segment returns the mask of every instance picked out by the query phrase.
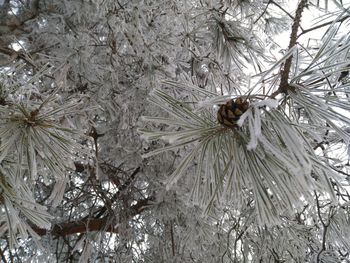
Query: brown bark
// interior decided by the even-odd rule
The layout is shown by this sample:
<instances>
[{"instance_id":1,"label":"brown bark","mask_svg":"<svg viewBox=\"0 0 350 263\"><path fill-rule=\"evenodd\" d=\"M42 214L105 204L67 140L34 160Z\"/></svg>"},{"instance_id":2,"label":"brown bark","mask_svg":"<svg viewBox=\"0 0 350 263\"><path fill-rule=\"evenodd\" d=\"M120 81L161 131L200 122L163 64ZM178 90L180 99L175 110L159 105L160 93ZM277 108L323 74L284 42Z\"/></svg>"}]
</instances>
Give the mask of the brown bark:
<instances>
[{"instance_id":1,"label":"brown bark","mask_svg":"<svg viewBox=\"0 0 350 263\"><path fill-rule=\"evenodd\" d=\"M118 233L118 227L116 227L117 221L112 217L108 215L102 218L86 218L79 220L69 222L65 222L59 223L55 225L49 230L41 228L37 226L31 226L34 231L40 236L50 234L54 236L66 236L75 234L80 233L84 233L96 231L102 231L114 233ZM130 207L129 213L127 215L126 220L130 219L134 216L140 214L152 205L153 198L147 198Z\"/></svg>"},{"instance_id":2,"label":"brown bark","mask_svg":"<svg viewBox=\"0 0 350 263\"><path fill-rule=\"evenodd\" d=\"M274 97L281 93L288 93L286 92L292 88L289 84L289 75L291 68L293 56L291 55L285 62L283 69L281 72L281 79L280 84L278 90L270 96ZM295 15L291 33L290 40L288 48L289 49L296 45L298 36L297 34L300 26L301 19L302 13L307 3L307 0L301 0L298 5L298 7L296 11L296 15Z\"/></svg>"},{"instance_id":3,"label":"brown bark","mask_svg":"<svg viewBox=\"0 0 350 263\"><path fill-rule=\"evenodd\" d=\"M301 0L296 11L296 16L295 14L294 22L292 26L292 30L288 49L290 49L296 44L297 40L297 36L298 30L300 23L303 10L307 3L307 0ZM291 67L292 60L293 56L290 56L286 61L284 67L284 68L281 74L281 79L280 88L282 92L285 92L289 85L288 82L288 78Z\"/></svg>"},{"instance_id":4,"label":"brown bark","mask_svg":"<svg viewBox=\"0 0 350 263\"><path fill-rule=\"evenodd\" d=\"M83 233L95 231L99 231L103 230L107 232L111 232L116 233L118 232L118 228L113 226L112 222L108 222L108 218L107 217L98 219L93 218L89 218L82 220L75 221L62 223L54 225L51 230L43 229L36 226L32 226L32 228L37 234L41 236L49 234L56 236L65 236L79 233Z\"/></svg>"}]
</instances>

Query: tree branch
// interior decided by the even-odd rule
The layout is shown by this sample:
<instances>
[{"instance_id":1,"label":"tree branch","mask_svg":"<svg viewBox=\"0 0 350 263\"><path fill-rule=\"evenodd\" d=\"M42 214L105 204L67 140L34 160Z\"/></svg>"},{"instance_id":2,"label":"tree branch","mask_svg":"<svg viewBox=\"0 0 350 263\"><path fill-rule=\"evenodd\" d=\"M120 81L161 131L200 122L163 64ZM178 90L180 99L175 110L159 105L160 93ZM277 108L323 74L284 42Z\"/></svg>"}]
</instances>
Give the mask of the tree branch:
<instances>
[{"instance_id":1,"label":"tree branch","mask_svg":"<svg viewBox=\"0 0 350 263\"><path fill-rule=\"evenodd\" d=\"M307 1L308 0L301 0L296 11L294 22L292 26L292 30L289 44L288 49L290 49L296 44L297 40L297 34L303 10L306 5ZM281 79L280 88L282 92L286 92L286 88L287 90L289 86L288 81L288 79L291 67L292 61L293 56L291 56L286 60L283 71L281 73Z\"/></svg>"},{"instance_id":2,"label":"tree branch","mask_svg":"<svg viewBox=\"0 0 350 263\"><path fill-rule=\"evenodd\" d=\"M298 38L302 35L312 31L315 30L319 29L326 26L330 25L335 22L334 21L330 21L326 22L322 24L306 29L301 32L298 36ZM341 23L343 22L350 17L349 15L347 15L337 21L336 22Z\"/></svg>"},{"instance_id":3,"label":"tree branch","mask_svg":"<svg viewBox=\"0 0 350 263\"><path fill-rule=\"evenodd\" d=\"M268 8L268 7L271 3L272 2L274 1L270 0L269 0L267 4L266 5L265 9L264 10L254 22L254 24L258 22L260 19L266 12Z\"/></svg>"},{"instance_id":4,"label":"tree branch","mask_svg":"<svg viewBox=\"0 0 350 263\"><path fill-rule=\"evenodd\" d=\"M270 2L276 6L281 10L288 16L293 20L295 19L289 12L285 10L282 6L275 2L276 1L270 0L272 1L268 1Z\"/></svg>"},{"instance_id":5,"label":"tree branch","mask_svg":"<svg viewBox=\"0 0 350 263\"><path fill-rule=\"evenodd\" d=\"M41 236L49 234L56 236L65 236L74 234L79 233L83 233L102 230L109 232L118 233L118 228L111 225L112 221L108 227L106 227L109 219L108 217L106 217L101 219L91 218L69 222L62 223L54 225L54 227L50 230L43 229L32 225L32 228L37 234Z\"/></svg>"},{"instance_id":6,"label":"tree branch","mask_svg":"<svg viewBox=\"0 0 350 263\"><path fill-rule=\"evenodd\" d=\"M334 211L332 206L330 206L328 213L328 219L327 221L322 218L321 211L321 207L319 198L320 196L315 192L316 203L317 213L318 216L320 221L323 228L322 236L322 240L321 247L318 253L316 258L316 262L321 262L321 255L326 249L326 241L328 229L329 225L330 225L331 219L334 215Z\"/></svg>"},{"instance_id":7,"label":"tree branch","mask_svg":"<svg viewBox=\"0 0 350 263\"><path fill-rule=\"evenodd\" d=\"M84 233L96 231L104 231L112 233L118 233L119 229L114 226L118 223L114 220L112 220L110 216L106 216L102 218L86 218L79 220L69 222L65 222L54 225L51 230L43 229L37 226L32 225L31 227L39 236L43 236L49 234L56 236L66 236L75 234L80 233ZM127 214L126 220L130 219L134 216L140 214L151 206L154 199L155 198L151 197L140 201L136 204L130 207L131 212Z\"/></svg>"},{"instance_id":8,"label":"tree branch","mask_svg":"<svg viewBox=\"0 0 350 263\"><path fill-rule=\"evenodd\" d=\"M281 79L279 87L277 91L272 94L272 97L274 97L281 93L285 93L292 88L291 87L288 81L292 63L293 56L291 55L285 62L283 70L281 72ZM292 28L289 45L288 47L289 51L297 42L297 35L300 24L302 13L307 3L307 0L301 0L298 5Z\"/></svg>"},{"instance_id":9,"label":"tree branch","mask_svg":"<svg viewBox=\"0 0 350 263\"><path fill-rule=\"evenodd\" d=\"M140 170L140 167L137 167L127 180L126 179L125 183L120 186L118 190L113 196L111 199L112 200L117 200L119 196L122 192L124 190L129 186L134 179L136 175ZM96 216L96 218L98 218L102 216L107 210L107 208L108 207L104 206L98 212Z\"/></svg>"}]
</instances>

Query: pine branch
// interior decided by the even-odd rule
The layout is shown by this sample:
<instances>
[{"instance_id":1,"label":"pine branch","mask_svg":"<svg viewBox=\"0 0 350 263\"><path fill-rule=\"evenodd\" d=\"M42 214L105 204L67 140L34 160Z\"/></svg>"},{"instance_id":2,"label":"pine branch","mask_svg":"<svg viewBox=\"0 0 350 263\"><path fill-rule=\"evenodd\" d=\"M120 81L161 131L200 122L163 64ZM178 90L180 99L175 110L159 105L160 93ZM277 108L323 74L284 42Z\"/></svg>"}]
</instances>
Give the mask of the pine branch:
<instances>
[{"instance_id":1,"label":"pine branch","mask_svg":"<svg viewBox=\"0 0 350 263\"><path fill-rule=\"evenodd\" d=\"M328 234L331 219L334 215L334 211L332 205L329 209L328 214L328 219L327 221L322 218L321 213L321 207L319 198L320 196L315 191L317 214L321 223L323 229L322 236L322 240L321 247L318 253L316 258L316 262L321 262L321 254L326 250L327 232Z\"/></svg>"},{"instance_id":2,"label":"pine branch","mask_svg":"<svg viewBox=\"0 0 350 263\"><path fill-rule=\"evenodd\" d=\"M292 27L288 49L290 50L297 42L297 37L298 29L300 25L302 13L307 3L307 0L301 0L296 11L296 13ZM277 95L281 93L285 93L289 90L291 89L291 88L288 82L289 75L291 68L293 56L291 55L285 62L283 70L281 72L281 79L279 87L277 91L272 94L272 97L276 97Z\"/></svg>"},{"instance_id":3,"label":"pine branch","mask_svg":"<svg viewBox=\"0 0 350 263\"><path fill-rule=\"evenodd\" d=\"M281 10L288 16L293 20L295 20L295 18L287 11L279 4L272 0L270 2L276 6Z\"/></svg>"},{"instance_id":4,"label":"pine branch","mask_svg":"<svg viewBox=\"0 0 350 263\"><path fill-rule=\"evenodd\" d=\"M320 257L324 250L325 252L326 248L326 238L328 227L329 224L325 224L325 223L321 216L321 210L317 193L315 193L316 199L317 213L320 221L323 227L322 240L322 244L321 248L318 253L317 256L317 261L315 262L320 262Z\"/></svg>"},{"instance_id":5,"label":"pine branch","mask_svg":"<svg viewBox=\"0 0 350 263\"><path fill-rule=\"evenodd\" d=\"M65 222L54 225L51 230L43 229L37 226L31 226L34 231L40 236L43 236L47 234L50 234L54 236L66 236L75 234L80 233L86 233L96 231L103 231L113 233L119 233L119 228L114 226L118 223L109 216L106 216L102 218L93 217L95 218L86 218L79 220L69 222ZM130 219L134 216L140 214L148 208L149 208L153 199L154 198L150 197L140 201L136 204L130 207L130 213L127 214L126 220Z\"/></svg>"},{"instance_id":6,"label":"pine branch","mask_svg":"<svg viewBox=\"0 0 350 263\"><path fill-rule=\"evenodd\" d=\"M264 10L254 22L254 24L258 22L260 19L266 12L269 6L273 1L271 0L269 0L264 9Z\"/></svg>"},{"instance_id":7,"label":"pine branch","mask_svg":"<svg viewBox=\"0 0 350 263\"><path fill-rule=\"evenodd\" d=\"M174 258L175 256L175 248L174 233L173 228L173 224L171 221L170 226L170 232L171 238L172 250L172 254Z\"/></svg>"},{"instance_id":8,"label":"pine branch","mask_svg":"<svg viewBox=\"0 0 350 263\"><path fill-rule=\"evenodd\" d=\"M43 236L49 233L55 236L65 236L74 234L79 233L84 233L103 230L107 232L118 233L118 228L111 225L112 221L107 217L101 219L91 218L76 221L68 222L57 224L49 231L45 229L40 229L42 228L32 226L32 228L38 235ZM106 227L107 223L110 223L108 227Z\"/></svg>"},{"instance_id":9,"label":"pine branch","mask_svg":"<svg viewBox=\"0 0 350 263\"><path fill-rule=\"evenodd\" d=\"M118 200L119 195L129 186L134 179L136 175L140 170L140 167L137 167L127 180L126 179L125 183L119 186L118 192L115 193L111 199L112 200ZM96 218L99 218L109 209L105 206L98 211Z\"/></svg>"},{"instance_id":10,"label":"pine branch","mask_svg":"<svg viewBox=\"0 0 350 263\"><path fill-rule=\"evenodd\" d=\"M332 20L316 26L303 30L302 31L298 36L298 38L301 36L314 30L320 29L320 28L331 25L331 24L335 22ZM347 15L337 21L339 24L339 22L341 23L343 22L350 17L350 15Z\"/></svg>"}]
</instances>

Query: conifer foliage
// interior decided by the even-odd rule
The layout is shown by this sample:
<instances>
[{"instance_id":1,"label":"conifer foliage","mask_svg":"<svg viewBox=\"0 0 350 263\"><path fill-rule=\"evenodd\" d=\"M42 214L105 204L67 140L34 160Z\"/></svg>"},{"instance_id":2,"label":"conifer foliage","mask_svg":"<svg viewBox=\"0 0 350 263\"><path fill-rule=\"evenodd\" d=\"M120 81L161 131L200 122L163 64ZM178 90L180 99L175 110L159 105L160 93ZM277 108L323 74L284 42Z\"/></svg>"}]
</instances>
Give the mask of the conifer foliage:
<instances>
[{"instance_id":1,"label":"conifer foliage","mask_svg":"<svg viewBox=\"0 0 350 263\"><path fill-rule=\"evenodd\" d=\"M1 0L0 5L0 259L5 262L350 262L350 213L349 175L350 111L349 90L350 40L348 32L350 20L350 2L338 0L256 0L166 0L162 1L140 0L59 1L54 0Z\"/></svg>"}]
</instances>

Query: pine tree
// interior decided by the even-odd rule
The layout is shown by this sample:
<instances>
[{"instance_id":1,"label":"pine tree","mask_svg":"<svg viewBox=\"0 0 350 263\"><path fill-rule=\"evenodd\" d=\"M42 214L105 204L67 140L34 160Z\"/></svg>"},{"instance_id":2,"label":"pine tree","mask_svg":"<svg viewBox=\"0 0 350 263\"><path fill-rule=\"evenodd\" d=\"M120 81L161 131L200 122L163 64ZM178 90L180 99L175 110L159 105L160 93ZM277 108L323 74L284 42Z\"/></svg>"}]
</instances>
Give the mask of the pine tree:
<instances>
[{"instance_id":1,"label":"pine tree","mask_svg":"<svg viewBox=\"0 0 350 263\"><path fill-rule=\"evenodd\" d=\"M186 0L142 1L129 0L69 1L41 0L2 0L0 4L0 255L2 262L312 262L350 262L349 193L349 135L350 131L349 74L349 2L338 0L302 0L296 1L274 0Z\"/></svg>"}]
</instances>

